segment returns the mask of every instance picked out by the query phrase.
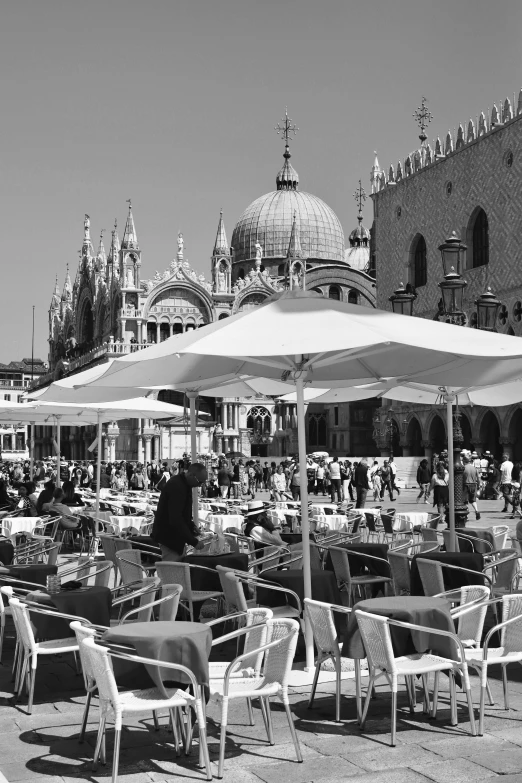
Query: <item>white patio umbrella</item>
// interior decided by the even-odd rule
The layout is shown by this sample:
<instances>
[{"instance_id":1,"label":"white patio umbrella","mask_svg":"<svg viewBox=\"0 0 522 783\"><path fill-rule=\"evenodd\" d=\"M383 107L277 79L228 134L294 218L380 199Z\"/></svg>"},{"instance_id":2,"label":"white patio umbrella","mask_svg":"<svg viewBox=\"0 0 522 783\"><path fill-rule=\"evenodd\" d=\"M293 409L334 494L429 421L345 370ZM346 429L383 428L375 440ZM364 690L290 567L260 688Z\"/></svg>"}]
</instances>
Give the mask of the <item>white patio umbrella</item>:
<instances>
[{"instance_id":1,"label":"white patio umbrella","mask_svg":"<svg viewBox=\"0 0 522 783\"><path fill-rule=\"evenodd\" d=\"M522 341L503 335L484 333L417 318L413 329L410 317L330 300L311 292L291 292L272 299L255 309L211 324L201 329L173 337L160 344L117 360L93 383L100 386L165 386L203 391L205 383L215 386L245 375L281 380L295 385L297 396L302 525L303 537L307 541L309 532L304 419L304 384L327 388L394 380L396 384L409 380L448 386L485 385L512 380L521 375ZM303 548L304 595L311 598L311 572L308 546ZM307 665L313 666L313 639L307 631Z\"/></svg>"},{"instance_id":2,"label":"white patio umbrella","mask_svg":"<svg viewBox=\"0 0 522 783\"><path fill-rule=\"evenodd\" d=\"M99 512L102 438L102 422L132 418L164 419L183 414L184 408L144 397L139 397L118 401L76 404L70 403L35 402L24 404L13 403L3 411L4 406L0 404L0 420L48 424L56 421L57 429L57 484L60 485L60 460L61 456L60 431L62 425L82 426L92 424L98 427L96 514Z\"/></svg>"}]
</instances>

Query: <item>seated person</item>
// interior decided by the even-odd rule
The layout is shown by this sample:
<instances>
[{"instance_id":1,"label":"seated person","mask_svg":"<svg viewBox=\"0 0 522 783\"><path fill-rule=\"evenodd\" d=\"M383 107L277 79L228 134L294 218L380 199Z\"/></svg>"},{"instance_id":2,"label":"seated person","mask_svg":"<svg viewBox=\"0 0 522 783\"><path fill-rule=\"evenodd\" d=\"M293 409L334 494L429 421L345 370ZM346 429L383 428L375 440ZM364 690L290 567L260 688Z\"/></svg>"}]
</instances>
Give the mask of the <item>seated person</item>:
<instances>
[{"instance_id":1,"label":"seated person","mask_svg":"<svg viewBox=\"0 0 522 783\"><path fill-rule=\"evenodd\" d=\"M71 515L69 506L66 505L64 501L64 491L58 487L54 490L52 502L49 508L49 513L53 516L60 516L60 529L67 530L76 529L81 527L81 522Z\"/></svg>"},{"instance_id":2,"label":"seated person","mask_svg":"<svg viewBox=\"0 0 522 783\"><path fill-rule=\"evenodd\" d=\"M38 515L40 516L49 512L49 507L52 501L55 488L55 483L51 479L45 483L43 488L38 497L36 506Z\"/></svg>"},{"instance_id":3,"label":"seated person","mask_svg":"<svg viewBox=\"0 0 522 783\"><path fill-rule=\"evenodd\" d=\"M64 494L64 504L70 507L83 506L85 505L80 495L77 493L75 491L77 484L76 480L64 482L62 487Z\"/></svg>"},{"instance_id":4,"label":"seated person","mask_svg":"<svg viewBox=\"0 0 522 783\"><path fill-rule=\"evenodd\" d=\"M7 492L7 488L5 480L2 478L0 478L0 517L7 515L12 511L13 511L16 504Z\"/></svg>"},{"instance_id":5,"label":"seated person","mask_svg":"<svg viewBox=\"0 0 522 783\"><path fill-rule=\"evenodd\" d=\"M282 546L284 543L280 536L281 526L274 526L272 522L268 519L263 502L254 500L248 502L248 509L245 515L247 519L244 529L244 535L264 545L269 545Z\"/></svg>"},{"instance_id":6,"label":"seated person","mask_svg":"<svg viewBox=\"0 0 522 783\"><path fill-rule=\"evenodd\" d=\"M20 485L18 489L19 499L15 509L19 514L20 516L27 517L37 517L36 502L36 497L34 494L34 485L31 481L25 484Z\"/></svg>"}]
</instances>

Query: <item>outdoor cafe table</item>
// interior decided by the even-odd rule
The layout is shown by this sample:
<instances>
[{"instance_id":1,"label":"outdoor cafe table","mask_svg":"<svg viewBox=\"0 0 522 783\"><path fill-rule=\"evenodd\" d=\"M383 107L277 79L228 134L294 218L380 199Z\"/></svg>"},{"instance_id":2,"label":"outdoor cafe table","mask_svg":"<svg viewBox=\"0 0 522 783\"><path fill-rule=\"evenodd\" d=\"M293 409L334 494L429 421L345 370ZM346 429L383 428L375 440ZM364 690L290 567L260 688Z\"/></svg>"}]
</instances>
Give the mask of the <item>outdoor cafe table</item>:
<instances>
[{"instance_id":1,"label":"outdoor cafe table","mask_svg":"<svg viewBox=\"0 0 522 783\"><path fill-rule=\"evenodd\" d=\"M41 522L41 517L5 517L2 521L3 524L9 527L9 535L14 544L16 536L25 533L32 534L34 530Z\"/></svg>"},{"instance_id":2,"label":"outdoor cafe table","mask_svg":"<svg viewBox=\"0 0 522 783\"><path fill-rule=\"evenodd\" d=\"M107 587L99 586L89 586L76 589L62 589L57 593L50 594L46 591L37 591L27 594L27 600L36 603L41 604L43 608L54 607L60 612L82 618L96 625L109 626L112 602L111 590ZM69 625L71 621L39 614L33 612L31 619L36 635L39 639L51 639L68 638L73 635Z\"/></svg>"},{"instance_id":3,"label":"outdoor cafe table","mask_svg":"<svg viewBox=\"0 0 522 783\"><path fill-rule=\"evenodd\" d=\"M358 659L366 657L366 655L355 612L356 609L401 621L455 633L454 625L450 612L450 603L442 598L403 596L366 599L356 604L348 620L348 626L341 654L344 657ZM390 628L395 657L416 653L423 653L430 650L435 654L455 659L457 649L451 639L440 635L398 628L391 626Z\"/></svg>"},{"instance_id":4,"label":"outdoor cafe table","mask_svg":"<svg viewBox=\"0 0 522 783\"><path fill-rule=\"evenodd\" d=\"M127 651L143 657L183 665L193 672L199 684L208 690L209 680L209 668L208 661L211 650L212 638L211 629L204 624L195 622L175 621L158 621L131 623L110 628L103 635L103 640L112 644L129 646L134 649ZM151 682L165 694L164 685L170 681L183 681L184 675L178 672L149 665L143 665L116 659L112 659L116 680L119 685L127 685L133 688L150 687Z\"/></svg>"},{"instance_id":5,"label":"outdoor cafe table","mask_svg":"<svg viewBox=\"0 0 522 783\"><path fill-rule=\"evenodd\" d=\"M220 591L222 590L219 574L216 569L217 565L241 571L248 571L248 555L234 552L217 555L199 555L195 554L184 556L183 562L193 565L200 566L215 570L215 575L206 571L191 570L191 585L193 590L200 591Z\"/></svg>"},{"instance_id":6,"label":"outdoor cafe table","mask_svg":"<svg viewBox=\"0 0 522 783\"><path fill-rule=\"evenodd\" d=\"M369 558L364 558L364 554L379 558L388 561L388 544L382 543L361 543L353 544L346 542L335 546L351 551L348 555L350 570L352 576L362 576L366 567L371 575L390 577L390 572L389 568L385 563L376 562ZM325 566L325 570L334 571L330 553L328 553L326 559Z\"/></svg>"},{"instance_id":7,"label":"outdoor cafe table","mask_svg":"<svg viewBox=\"0 0 522 783\"><path fill-rule=\"evenodd\" d=\"M3 575L16 579L45 586L47 577L51 575L56 575L58 569L57 565L49 565L45 563L40 563L36 564L20 565L11 566L4 568L0 568L0 584L2 584L2 576ZM6 581L3 584L7 585L10 583Z\"/></svg>"},{"instance_id":8,"label":"outdoor cafe table","mask_svg":"<svg viewBox=\"0 0 522 783\"><path fill-rule=\"evenodd\" d=\"M328 603L341 604L341 599L335 575L331 571L319 570L312 570L311 574L312 588L312 599ZM288 589L297 594L302 604L304 598L304 581L302 569L295 569L279 570L273 569L264 574L260 574L261 578ZM295 606L295 600L281 592L258 586L257 591L257 600L259 605L273 607L289 604Z\"/></svg>"},{"instance_id":9,"label":"outdoor cafe table","mask_svg":"<svg viewBox=\"0 0 522 783\"><path fill-rule=\"evenodd\" d=\"M484 580L481 572L484 566L482 555L477 553L459 552L428 552L415 555L411 561L410 580L410 591L412 596L422 596L424 593L417 563L418 558L424 558L472 570L477 572L476 579L473 574L459 572L452 569L442 569L445 587L446 591L472 584L484 584Z\"/></svg>"},{"instance_id":10,"label":"outdoor cafe table","mask_svg":"<svg viewBox=\"0 0 522 783\"><path fill-rule=\"evenodd\" d=\"M393 528L394 532L402 532L409 531L414 527L427 527L429 518L428 512L398 512L393 520Z\"/></svg>"},{"instance_id":11,"label":"outdoor cafe table","mask_svg":"<svg viewBox=\"0 0 522 783\"><path fill-rule=\"evenodd\" d=\"M204 523L205 528L215 532L219 530L223 531L223 532L229 528L236 528L241 530L244 520L243 515L231 514L209 514Z\"/></svg>"},{"instance_id":12,"label":"outdoor cafe table","mask_svg":"<svg viewBox=\"0 0 522 783\"><path fill-rule=\"evenodd\" d=\"M14 547L12 543L9 539L0 539L0 564L3 564L5 566L9 566L12 562L14 554Z\"/></svg>"}]
</instances>

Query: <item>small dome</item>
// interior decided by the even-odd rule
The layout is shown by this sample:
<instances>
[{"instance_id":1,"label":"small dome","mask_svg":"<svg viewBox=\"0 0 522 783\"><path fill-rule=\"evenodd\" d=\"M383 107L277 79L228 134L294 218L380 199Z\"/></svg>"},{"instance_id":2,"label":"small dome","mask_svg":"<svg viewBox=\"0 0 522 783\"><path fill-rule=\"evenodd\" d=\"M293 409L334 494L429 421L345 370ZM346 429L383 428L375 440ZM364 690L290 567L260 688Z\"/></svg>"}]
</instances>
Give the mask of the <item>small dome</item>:
<instances>
[{"instance_id":1,"label":"small dome","mask_svg":"<svg viewBox=\"0 0 522 783\"><path fill-rule=\"evenodd\" d=\"M369 245L352 245L350 241L351 246L346 251L344 261L352 268L361 271L368 272L370 261L370 252Z\"/></svg>"},{"instance_id":2,"label":"small dome","mask_svg":"<svg viewBox=\"0 0 522 783\"><path fill-rule=\"evenodd\" d=\"M351 247L362 245L369 245L370 237L370 232L367 228L363 226L362 222L349 234L349 242Z\"/></svg>"}]
</instances>

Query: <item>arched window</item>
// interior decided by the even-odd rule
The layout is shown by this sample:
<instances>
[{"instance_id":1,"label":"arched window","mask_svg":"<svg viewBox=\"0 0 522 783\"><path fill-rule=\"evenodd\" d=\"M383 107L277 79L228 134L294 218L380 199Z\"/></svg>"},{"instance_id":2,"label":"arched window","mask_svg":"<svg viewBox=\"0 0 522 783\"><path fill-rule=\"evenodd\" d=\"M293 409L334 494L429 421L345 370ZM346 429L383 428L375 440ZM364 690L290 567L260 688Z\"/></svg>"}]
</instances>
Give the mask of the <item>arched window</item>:
<instances>
[{"instance_id":1,"label":"arched window","mask_svg":"<svg viewBox=\"0 0 522 783\"><path fill-rule=\"evenodd\" d=\"M238 278L244 279L245 277L245 272L244 268L240 268L239 272L238 273Z\"/></svg>"},{"instance_id":2,"label":"arched window","mask_svg":"<svg viewBox=\"0 0 522 783\"><path fill-rule=\"evenodd\" d=\"M426 243L424 238L420 233L414 240L412 246L410 259L411 279L410 281L414 288L418 288L426 285L427 281L427 256Z\"/></svg>"},{"instance_id":3,"label":"arched window","mask_svg":"<svg viewBox=\"0 0 522 783\"><path fill-rule=\"evenodd\" d=\"M339 286L333 285L334 286L330 286L328 295L330 299L338 301L340 301L341 297L341 294Z\"/></svg>"},{"instance_id":4,"label":"arched window","mask_svg":"<svg viewBox=\"0 0 522 783\"><path fill-rule=\"evenodd\" d=\"M357 291L353 289L349 291L348 298L348 302L352 304L358 304L359 302L359 295Z\"/></svg>"},{"instance_id":5,"label":"arched window","mask_svg":"<svg viewBox=\"0 0 522 783\"><path fill-rule=\"evenodd\" d=\"M488 264L489 260L489 231L487 215L483 209L479 208L473 215L470 230L468 230L468 248L471 243L471 264L468 260L467 268L476 268Z\"/></svg>"}]
</instances>

